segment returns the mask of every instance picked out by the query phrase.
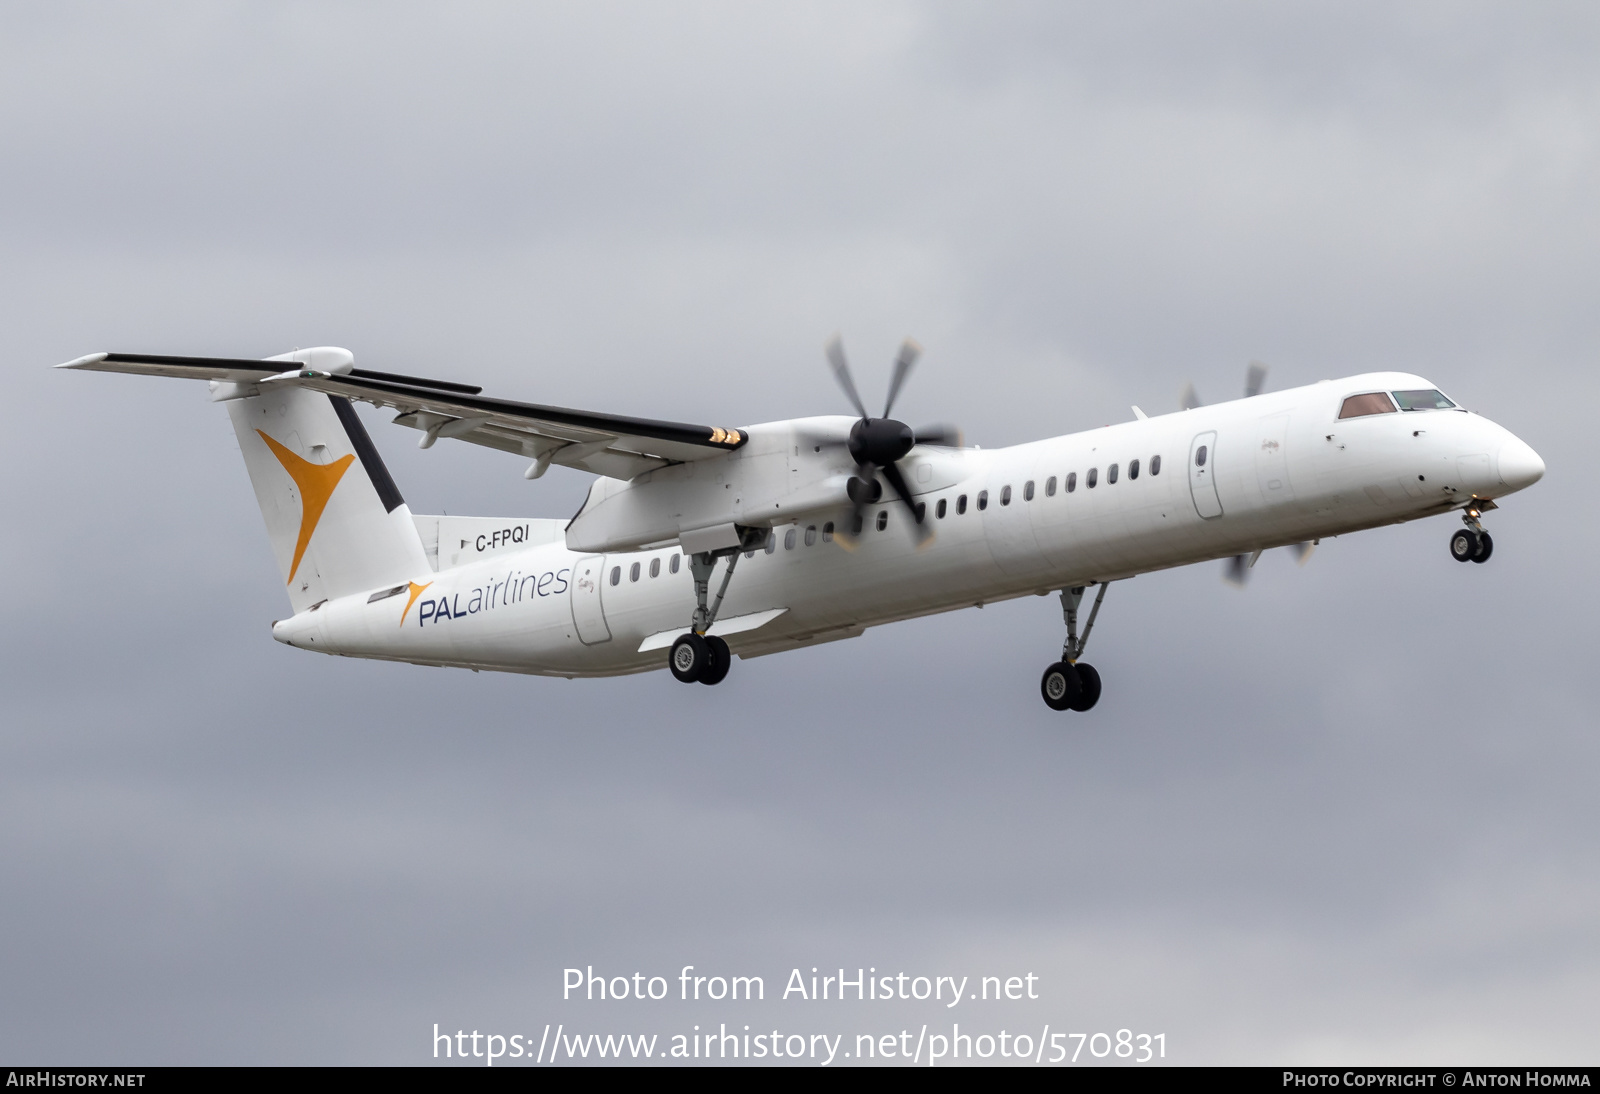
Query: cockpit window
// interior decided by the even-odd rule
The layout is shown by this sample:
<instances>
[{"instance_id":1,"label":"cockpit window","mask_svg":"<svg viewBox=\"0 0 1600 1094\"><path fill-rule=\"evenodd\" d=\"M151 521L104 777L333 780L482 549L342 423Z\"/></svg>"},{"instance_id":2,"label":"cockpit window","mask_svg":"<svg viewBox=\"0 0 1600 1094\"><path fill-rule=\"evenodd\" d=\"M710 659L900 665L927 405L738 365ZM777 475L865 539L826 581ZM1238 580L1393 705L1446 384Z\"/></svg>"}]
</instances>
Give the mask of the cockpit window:
<instances>
[{"instance_id":1,"label":"cockpit window","mask_svg":"<svg viewBox=\"0 0 1600 1094\"><path fill-rule=\"evenodd\" d=\"M1338 418L1345 419L1383 413L1395 412L1395 406L1387 393L1381 392L1352 396L1344 400Z\"/></svg>"},{"instance_id":2,"label":"cockpit window","mask_svg":"<svg viewBox=\"0 0 1600 1094\"><path fill-rule=\"evenodd\" d=\"M1402 411L1407 411L1454 408L1455 404L1436 389L1422 389L1391 392Z\"/></svg>"}]
</instances>

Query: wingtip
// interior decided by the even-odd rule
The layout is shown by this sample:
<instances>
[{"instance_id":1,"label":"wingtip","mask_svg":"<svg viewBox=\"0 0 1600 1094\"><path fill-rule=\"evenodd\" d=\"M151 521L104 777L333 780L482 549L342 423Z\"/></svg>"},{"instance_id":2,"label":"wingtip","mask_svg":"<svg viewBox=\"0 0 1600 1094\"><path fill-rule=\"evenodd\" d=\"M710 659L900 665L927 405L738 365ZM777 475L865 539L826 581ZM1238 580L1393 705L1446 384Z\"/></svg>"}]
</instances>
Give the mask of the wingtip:
<instances>
[{"instance_id":1,"label":"wingtip","mask_svg":"<svg viewBox=\"0 0 1600 1094\"><path fill-rule=\"evenodd\" d=\"M87 368L104 361L111 355L107 352L101 352L80 357L70 361L53 366L60 369Z\"/></svg>"}]
</instances>

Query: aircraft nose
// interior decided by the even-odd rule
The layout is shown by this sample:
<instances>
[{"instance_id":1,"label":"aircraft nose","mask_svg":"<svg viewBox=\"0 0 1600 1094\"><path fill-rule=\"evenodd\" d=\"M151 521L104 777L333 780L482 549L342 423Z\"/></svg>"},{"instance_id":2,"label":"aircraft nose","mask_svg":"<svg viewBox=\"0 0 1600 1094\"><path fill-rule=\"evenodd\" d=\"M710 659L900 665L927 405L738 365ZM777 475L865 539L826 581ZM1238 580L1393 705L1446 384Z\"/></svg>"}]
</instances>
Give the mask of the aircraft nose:
<instances>
[{"instance_id":1,"label":"aircraft nose","mask_svg":"<svg viewBox=\"0 0 1600 1094\"><path fill-rule=\"evenodd\" d=\"M1534 485L1545 473L1545 464L1536 452L1528 444L1514 437L1500 447L1497 456L1497 468L1499 481L1514 491Z\"/></svg>"}]
</instances>

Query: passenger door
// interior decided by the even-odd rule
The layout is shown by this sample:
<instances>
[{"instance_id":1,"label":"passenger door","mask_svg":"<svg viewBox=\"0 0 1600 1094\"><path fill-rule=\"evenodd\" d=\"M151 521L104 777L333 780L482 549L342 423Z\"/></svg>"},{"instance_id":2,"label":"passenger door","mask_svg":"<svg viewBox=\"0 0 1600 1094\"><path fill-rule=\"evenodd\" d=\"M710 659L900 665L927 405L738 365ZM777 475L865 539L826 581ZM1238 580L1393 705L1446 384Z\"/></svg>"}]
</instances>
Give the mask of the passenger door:
<instances>
[{"instance_id":1,"label":"passenger door","mask_svg":"<svg viewBox=\"0 0 1600 1094\"><path fill-rule=\"evenodd\" d=\"M605 620L602 601L602 591L605 556L596 555L580 559L573 568L571 599L572 616L580 641L587 646L609 641L612 637Z\"/></svg>"},{"instance_id":2,"label":"passenger door","mask_svg":"<svg viewBox=\"0 0 1600 1094\"><path fill-rule=\"evenodd\" d=\"M1195 437L1192 442L1189 460L1189 479L1192 498L1198 514L1205 519L1212 519L1224 515L1217 491L1214 474L1215 464L1216 432L1206 432Z\"/></svg>"}]
</instances>

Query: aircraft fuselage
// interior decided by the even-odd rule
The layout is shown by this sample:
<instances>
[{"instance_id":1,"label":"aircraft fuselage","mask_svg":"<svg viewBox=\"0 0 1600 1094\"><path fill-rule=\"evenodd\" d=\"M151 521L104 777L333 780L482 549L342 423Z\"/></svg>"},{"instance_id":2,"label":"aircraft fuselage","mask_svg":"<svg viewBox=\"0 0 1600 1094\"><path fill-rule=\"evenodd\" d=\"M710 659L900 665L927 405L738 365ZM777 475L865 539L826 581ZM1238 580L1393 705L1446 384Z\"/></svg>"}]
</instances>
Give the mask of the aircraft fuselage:
<instances>
[{"instance_id":1,"label":"aircraft fuselage","mask_svg":"<svg viewBox=\"0 0 1600 1094\"><path fill-rule=\"evenodd\" d=\"M935 538L921 550L907 527L912 515L888 494L867 512L864 529L852 548L828 532L849 510L785 514L763 546L740 556L718 615L733 651L747 657L860 634L865 627L1015 597L1092 584L1443 513L1508 494L1537 480L1544 467L1530 447L1489 419L1458 409L1396 411L1340 419L1343 400L1358 393L1434 388L1418 375L1377 372L993 450L918 447L901 464ZM602 555L573 552L560 540L530 547L514 535L500 541L474 543L473 560L451 565L446 543L436 545L437 571L415 575L401 593L376 590L330 600L273 625L278 641L333 654L559 676L606 676L663 668L671 634L687 630L696 604L689 568L678 545ZM741 488L740 461L766 460L763 473L812 484L851 470L848 455L806 443L809 425L839 420L807 419L750 428L751 445L724 458L729 489ZM703 464L694 472L704 480L717 472Z\"/></svg>"}]
</instances>

